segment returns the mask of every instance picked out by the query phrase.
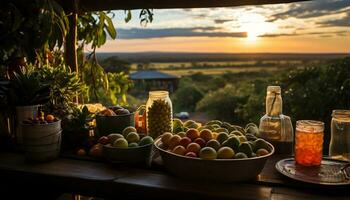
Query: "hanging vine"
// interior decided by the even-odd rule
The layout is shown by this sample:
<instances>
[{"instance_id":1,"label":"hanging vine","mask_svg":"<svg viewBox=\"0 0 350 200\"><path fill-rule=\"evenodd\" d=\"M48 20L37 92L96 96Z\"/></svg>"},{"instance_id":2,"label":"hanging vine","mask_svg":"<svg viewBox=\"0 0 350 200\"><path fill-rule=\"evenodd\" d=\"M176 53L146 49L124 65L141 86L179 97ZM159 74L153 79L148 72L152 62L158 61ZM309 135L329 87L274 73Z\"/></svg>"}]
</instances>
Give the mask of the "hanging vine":
<instances>
[{"instance_id":1,"label":"hanging vine","mask_svg":"<svg viewBox=\"0 0 350 200\"><path fill-rule=\"evenodd\" d=\"M112 21L115 15L112 11L100 11L98 12L92 12L80 14L78 17L78 55L79 57L78 62L81 74L80 75L83 81L89 86L88 95L82 98L87 101L99 101L102 95L101 92L101 88L103 88L104 94L103 96L112 96L117 91L110 91L108 74L104 71L103 67L99 64L96 52L97 49L106 43L108 37L112 39L116 39L117 35L116 29ZM149 9L141 9L139 17L141 26L145 26L153 21L153 11ZM132 17L131 10L126 10L124 19L126 23L130 21ZM120 88L130 87L132 82L125 82L123 81L119 83L125 83ZM90 52L86 55L83 51L89 48ZM122 101L126 101L124 95L123 95ZM113 102L116 102L115 98L111 98ZM122 78L122 75L118 76Z\"/></svg>"}]
</instances>

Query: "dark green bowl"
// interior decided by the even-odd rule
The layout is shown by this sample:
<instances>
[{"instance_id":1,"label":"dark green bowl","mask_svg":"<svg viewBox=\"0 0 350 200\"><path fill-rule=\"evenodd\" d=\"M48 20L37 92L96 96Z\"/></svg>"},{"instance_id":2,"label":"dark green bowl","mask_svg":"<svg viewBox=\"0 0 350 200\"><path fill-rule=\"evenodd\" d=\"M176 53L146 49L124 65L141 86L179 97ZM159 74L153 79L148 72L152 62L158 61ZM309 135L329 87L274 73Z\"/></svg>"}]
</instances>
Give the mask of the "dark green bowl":
<instances>
[{"instance_id":1,"label":"dark green bowl","mask_svg":"<svg viewBox=\"0 0 350 200\"><path fill-rule=\"evenodd\" d=\"M223 159L205 160L198 158L193 158L185 156L175 154L164 149L160 147L161 142L161 138L159 136L154 142L155 149L159 152L163 162L165 168L175 175L186 179L199 180L219 182L234 182L254 180L260 173L264 167L266 162L270 156L274 153L274 146L268 143L271 149L272 149L270 153L266 155L258 157L251 158L235 159Z\"/></svg>"},{"instance_id":2,"label":"dark green bowl","mask_svg":"<svg viewBox=\"0 0 350 200\"><path fill-rule=\"evenodd\" d=\"M98 135L101 136L105 136L112 133L122 133L122 132L126 127L131 126L135 127L134 117L134 113L130 113L130 114L114 116L104 116L97 114L96 117L96 124L98 131Z\"/></svg>"},{"instance_id":3,"label":"dark green bowl","mask_svg":"<svg viewBox=\"0 0 350 200\"><path fill-rule=\"evenodd\" d=\"M143 146L124 148L113 147L109 144L103 146L103 154L104 158L110 162L115 163L140 163L149 164L151 159L151 153L153 144L148 144Z\"/></svg>"}]
</instances>

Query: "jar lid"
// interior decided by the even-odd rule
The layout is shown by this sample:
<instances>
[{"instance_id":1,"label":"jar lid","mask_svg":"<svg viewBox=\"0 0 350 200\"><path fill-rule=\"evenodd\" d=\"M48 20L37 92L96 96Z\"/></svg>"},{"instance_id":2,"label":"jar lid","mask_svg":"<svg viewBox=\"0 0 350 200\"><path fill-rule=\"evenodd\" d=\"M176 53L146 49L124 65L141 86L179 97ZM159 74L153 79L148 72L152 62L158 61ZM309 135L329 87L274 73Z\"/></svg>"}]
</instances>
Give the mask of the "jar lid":
<instances>
[{"instance_id":1,"label":"jar lid","mask_svg":"<svg viewBox=\"0 0 350 200\"><path fill-rule=\"evenodd\" d=\"M332 113L332 117L337 118L345 119L349 119L350 117L350 110L333 110Z\"/></svg>"},{"instance_id":2,"label":"jar lid","mask_svg":"<svg viewBox=\"0 0 350 200\"><path fill-rule=\"evenodd\" d=\"M297 131L308 132L322 132L324 129L324 123L320 121L310 120L298 120L296 123L296 129Z\"/></svg>"},{"instance_id":3,"label":"jar lid","mask_svg":"<svg viewBox=\"0 0 350 200\"><path fill-rule=\"evenodd\" d=\"M167 91L149 91L149 96L152 97L165 97L169 95L169 92Z\"/></svg>"},{"instance_id":4,"label":"jar lid","mask_svg":"<svg viewBox=\"0 0 350 200\"><path fill-rule=\"evenodd\" d=\"M267 92L268 96L270 94L281 94L281 87L279 86L268 86L267 88Z\"/></svg>"}]
</instances>

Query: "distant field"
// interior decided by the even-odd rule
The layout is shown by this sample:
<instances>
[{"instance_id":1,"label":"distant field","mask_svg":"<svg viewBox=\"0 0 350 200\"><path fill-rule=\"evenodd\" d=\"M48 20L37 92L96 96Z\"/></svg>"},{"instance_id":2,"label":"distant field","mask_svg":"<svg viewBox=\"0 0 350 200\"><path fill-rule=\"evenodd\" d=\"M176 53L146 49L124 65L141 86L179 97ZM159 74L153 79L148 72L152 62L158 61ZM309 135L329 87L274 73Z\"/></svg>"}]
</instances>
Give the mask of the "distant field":
<instances>
[{"instance_id":1,"label":"distant field","mask_svg":"<svg viewBox=\"0 0 350 200\"><path fill-rule=\"evenodd\" d=\"M226 68L222 68L218 67L220 68L214 68L204 69L206 68L200 69L193 69L173 70L158 70L169 74L171 74L179 76L186 76L191 75L195 73L202 73L206 75L217 75L227 73L233 73L250 72L254 72L269 71L267 72L277 71L281 69L278 67L244 67ZM133 70L130 72L134 72Z\"/></svg>"},{"instance_id":2,"label":"distant field","mask_svg":"<svg viewBox=\"0 0 350 200\"><path fill-rule=\"evenodd\" d=\"M212 61L214 62L197 62L193 63L189 62L170 62L150 63L148 66L149 69L155 69L174 68L188 68L193 67L193 64L198 65L202 65L219 66L217 67L224 66L229 66L229 65L233 66L248 65L252 65L256 64L256 61L239 61L227 62L223 62L217 61L219 62ZM132 63L131 65L131 69L134 70L138 69L137 68L138 63Z\"/></svg>"},{"instance_id":3,"label":"distant field","mask_svg":"<svg viewBox=\"0 0 350 200\"><path fill-rule=\"evenodd\" d=\"M240 67L242 68L218 68L202 69L174 70L160 70L160 71L171 74L181 76L185 76L190 75L196 73L202 73L206 75L217 75L227 73L234 73L249 72L272 71L276 71L280 69L277 67L248 67L250 68L244 67Z\"/></svg>"},{"instance_id":4,"label":"distant field","mask_svg":"<svg viewBox=\"0 0 350 200\"><path fill-rule=\"evenodd\" d=\"M219 61L197 62L162 62L146 63L148 64L142 63L132 63L131 66L131 70L137 70L139 64L140 65L146 66L147 69L166 70L177 70L186 69L188 68L192 70L192 69L215 68L229 68L252 67L263 67L289 65L302 65L304 61L300 60L268 60L264 61L237 61L223 62ZM316 62L318 61L313 61Z\"/></svg>"},{"instance_id":5,"label":"distant field","mask_svg":"<svg viewBox=\"0 0 350 200\"><path fill-rule=\"evenodd\" d=\"M285 60L270 60L266 61L242 61L220 62L221 61L213 62L167 62L142 64L136 63L131 63L131 72L137 71L138 65L143 65L144 69L152 70L156 70L175 75L185 76L200 72L207 75L217 75L225 73L231 73L254 72L259 72L264 71L269 72L286 69L286 68L291 67L295 68L305 66L302 60L295 60L291 61ZM319 61L312 61L315 63Z\"/></svg>"}]
</instances>

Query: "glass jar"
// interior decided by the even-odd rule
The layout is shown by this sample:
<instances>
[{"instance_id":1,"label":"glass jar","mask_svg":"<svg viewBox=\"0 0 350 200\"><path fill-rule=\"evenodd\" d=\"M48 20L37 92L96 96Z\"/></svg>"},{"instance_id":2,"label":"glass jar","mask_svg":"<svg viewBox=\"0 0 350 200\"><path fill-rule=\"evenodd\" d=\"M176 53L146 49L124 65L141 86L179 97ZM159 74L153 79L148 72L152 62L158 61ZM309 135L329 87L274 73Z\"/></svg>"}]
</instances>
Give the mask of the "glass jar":
<instances>
[{"instance_id":1,"label":"glass jar","mask_svg":"<svg viewBox=\"0 0 350 200\"><path fill-rule=\"evenodd\" d=\"M146 106L144 105L142 105L136 110L134 118L135 122L135 127L137 131L137 133L143 134L143 135L147 133L146 124Z\"/></svg>"},{"instance_id":2,"label":"glass jar","mask_svg":"<svg viewBox=\"0 0 350 200\"><path fill-rule=\"evenodd\" d=\"M350 110L333 110L332 114L331 127L331 139L329 149L329 156L334 159L349 161L350 161Z\"/></svg>"},{"instance_id":3,"label":"glass jar","mask_svg":"<svg viewBox=\"0 0 350 200\"><path fill-rule=\"evenodd\" d=\"M324 127L324 123L319 121L307 120L300 120L296 122L295 146L295 159L296 163L301 165L308 166L317 166L321 164L322 156L323 145Z\"/></svg>"},{"instance_id":4,"label":"glass jar","mask_svg":"<svg viewBox=\"0 0 350 200\"><path fill-rule=\"evenodd\" d=\"M268 86L267 90L266 101L266 114L260 119L259 132L259 137L263 138L271 143L275 148L275 152L278 154L287 154L292 155L293 151L293 141L294 139L293 128L290 117L282 114L282 103L281 90L280 86Z\"/></svg>"},{"instance_id":5,"label":"glass jar","mask_svg":"<svg viewBox=\"0 0 350 200\"><path fill-rule=\"evenodd\" d=\"M152 137L155 138L164 133L165 132L172 132L173 113L172 112L172 103L169 97L169 93L166 91L150 91L148 100L146 104L146 116L147 134Z\"/></svg>"}]
</instances>

